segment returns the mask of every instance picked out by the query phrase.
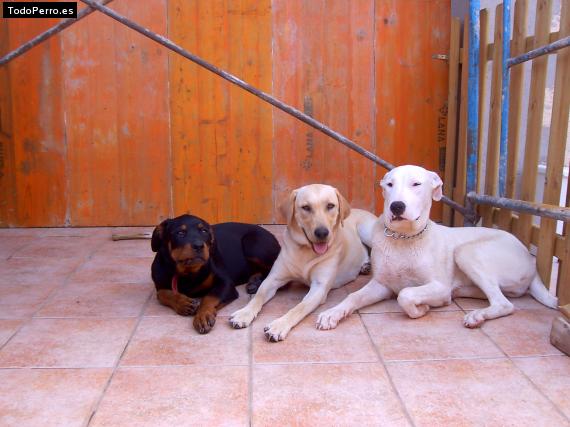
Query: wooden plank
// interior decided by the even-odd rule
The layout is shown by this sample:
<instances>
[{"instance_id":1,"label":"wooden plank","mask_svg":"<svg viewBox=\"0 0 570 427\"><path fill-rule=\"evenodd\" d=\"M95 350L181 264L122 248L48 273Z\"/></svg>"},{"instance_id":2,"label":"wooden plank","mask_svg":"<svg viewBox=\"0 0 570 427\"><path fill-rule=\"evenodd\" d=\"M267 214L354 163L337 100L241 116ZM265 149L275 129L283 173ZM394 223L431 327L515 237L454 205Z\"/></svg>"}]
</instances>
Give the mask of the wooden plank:
<instances>
[{"instance_id":1,"label":"wooden plank","mask_svg":"<svg viewBox=\"0 0 570 427\"><path fill-rule=\"evenodd\" d=\"M374 1L363 1L354 3L317 1L307 2L294 2L279 0L273 2L274 46L273 79L275 96L321 121L370 150L375 151L374 134L374 55ZM274 193L275 211L277 222L284 222L277 208L292 189L311 182L323 182L336 186L355 207L374 210L374 165L369 161L343 147L334 141L281 112L276 112L274 116ZM377 152L383 158L383 152Z\"/></svg>"},{"instance_id":2,"label":"wooden plank","mask_svg":"<svg viewBox=\"0 0 570 427\"><path fill-rule=\"evenodd\" d=\"M521 195L522 200L534 202L540 142L544 107L545 87L547 72L548 58L544 56L533 60L529 101L524 164L523 168L525 172L522 178ZM535 34L535 48L542 46L548 42L548 38L552 12L552 0L537 0ZM518 226L517 235L527 246L530 241L531 226L533 219L531 215L522 214Z\"/></svg>"},{"instance_id":3,"label":"wooden plank","mask_svg":"<svg viewBox=\"0 0 570 427\"><path fill-rule=\"evenodd\" d=\"M494 52L492 68L491 96L490 100L489 125L485 173L484 193L488 195L497 195L498 179L500 137L501 121L502 72L502 49L503 37L502 24L503 8L502 4L497 6L495 10L494 41L496 48ZM482 206L481 211L483 219L483 226L489 227L492 226L492 218L493 208L489 206Z\"/></svg>"},{"instance_id":4,"label":"wooden plank","mask_svg":"<svg viewBox=\"0 0 570 427\"><path fill-rule=\"evenodd\" d=\"M460 103L460 110L459 131L457 155L457 169L453 200L461 204L465 202L466 182L467 156L467 96L462 96ZM469 19L467 15L464 20L463 43L463 61L461 77L461 94L467 94L468 70L467 64L468 62L468 52L469 48L468 33ZM464 223L464 217L458 212L454 212L454 218L453 225L461 227Z\"/></svg>"},{"instance_id":5,"label":"wooden plank","mask_svg":"<svg viewBox=\"0 0 570 427\"><path fill-rule=\"evenodd\" d=\"M508 144L506 186L506 197L511 198L515 198L516 179L519 160L520 133L522 116L524 77L524 66L517 66L510 69L509 109L508 116ZM510 56L517 56L525 52L524 44L526 33L526 25L528 13L528 0L518 0L515 4L514 12L513 35L511 43ZM501 210L499 216L497 223L500 228L510 230L510 213L506 210Z\"/></svg>"},{"instance_id":6,"label":"wooden plank","mask_svg":"<svg viewBox=\"0 0 570 427\"><path fill-rule=\"evenodd\" d=\"M451 21L449 57L448 106L447 134L446 149L444 184L443 190L445 195L451 199L454 183L456 160L457 132L458 123L459 69L459 55L461 31L461 22L459 18L453 17ZM451 226L452 214L451 208L447 205L443 205L442 222L446 225Z\"/></svg>"},{"instance_id":7,"label":"wooden plank","mask_svg":"<svg viewBox=\"0 0 570 427\"><path fill-rule=\"evenodd\" d=\"M209 72L174 54L170 54L171 120L173 171L173 202L175 215L188 211L214 222L233 220L272 223L272 113L271 108L244 91L231 85ZM236 1L190 2L178 0L168 2L169 37L182 46L217 66L223 68L265 91L271 93L271 1Z\"/></svg>"},{"instance_id":8,"label":"wooden plank","mask_svg":"<svg viewBox=\"0 0 570 427\"><path fill-rule=\"evenodd\" d=\"M550 340L551 344L570 357L570 322L562 316L558 316L553 319L552 327L550 336Z\"/></svg>"},{"instance_id":9,"label":"wooden plank","mask_svg":"<svg viewBox=\"0 0 570 427\"><path fill-rule=\"evenodd\" d=\"M489 12L487 8L480 11L480 26L479 79L479 107L478 116L479 120L478 133L478 152L477 179L476 189L480 192L483 188L484 168L485 162L483 162L484 154L484 149L486 145L484 128L487 106L486 97L488 89L487 76L488 63L487 58L487 50L489 35Z\"/></svg>"},{"instance_id":10,"label":"wooden plank","mask_svg":"<svg viewBox=\"0 0 570 427\"><path fill-rule=\"evenodd\" d=\"M75 226L96 225L128 225L155 224L170 212L169 173L167 55L163 48L122 25L100 14L95 14L63 32L65 84L68 146L70 224ZM166 0L154 0L147 2L144 8L140 8L135 0L125 0L115 6L117 11L161 34L166 34Z\"/></svg>"},{"instance_id":11,"label":"wooden plank","mask_svg":"<svg viewBox=\"0 0 570 427\"><path fill-rule=\"evenodd\" d=\"M0 226L5 227L16 223L16 206L15 177L14 166L15 162L14 155L14 144L12 134L12 117L11 86L10 82L9 67L0 67ZM0 21L0 56L4 55L9 52L10 48L9 39L9 20L4 19Z\"/></svg>"},{"instance_id":12,"label":"wooden plank","mask_svg":"<svg viewBox=\"0 0 570 427\"><path fill-rule=\"evenodd\" d=\"M555 256L557 256L560 262L558 274L557 289L557 295L559 299L559 305L564 305L570 303L570 223L566 222L564 225L563 233L564 239L563 251L559 254L555 246ZM566 207L570 207L570 192L567 188L566 201ZM570 168L570 161L568 165Z\"/></svg>"},{"instance_id":13,"label":"wooden plank","mask_svg":"<svg viewBox=\"0 0 570 427\"><path fill-rule=\"evenodd\" d=\"M412 163L440 172L439 157L438 126L441 121L446 119L442 113L448 94L448 67L446 63L432 58L433 54L449 52L449 34L450 2L446 0L435 0L428 2L418 0L408 1L384 0L376 2L376 136L378 154L397 165ZM441 207L438 202L432 211L432 218L441 219ZM376 188L377 199L381 201L381 190ZM378 176L383 175L384 171L378 169Z\"/></svg>"},{"instance_id":14,"label":"wooden plank","mask_svg":"<svg viewBox=\"0 0 570 427\"><path fill-rule=\"evenodd\" d=\"M543 198L543 203L559 205L563 181L563 172L566 144L568 133L568 119L570 111L570 61L570 53L569 49L563 49L557 54L554 90L550 132ZM537 266L544 283L550 283L556 233L557 221L546 218L541 218L537 257ZM561 11L560 34L564 37L570 35L570 4L563 2Z\"/></svg>"},{"instance_id":15,"label":"wooden plank","mask_svg":"<svg viewBox=\"0 0 570 427\"><path fill-rule=\"evenodd\" d=\"M66 151L62 97L61 48L59 35L31 50L26 55L15 60L8 65L11 87L12 122L13 166L14 179L12 183L15 197L15 226L60 226L66 224L66 198L67 192L65 158ZM8 24L10 50L14 49L59 21L55 19L11 19Z\"/></svg>"}]
</instances>

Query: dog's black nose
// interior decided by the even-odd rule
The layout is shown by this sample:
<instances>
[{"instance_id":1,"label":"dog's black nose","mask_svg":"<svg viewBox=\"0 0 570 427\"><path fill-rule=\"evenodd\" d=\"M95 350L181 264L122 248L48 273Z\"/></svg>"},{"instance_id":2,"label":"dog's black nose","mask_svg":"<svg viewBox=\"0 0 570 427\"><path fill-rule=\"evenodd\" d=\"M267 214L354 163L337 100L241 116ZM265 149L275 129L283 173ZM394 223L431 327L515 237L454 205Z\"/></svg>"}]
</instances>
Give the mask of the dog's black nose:
<instances>
[{"instance_id":1,"label":"dog's black nose","mask_svg":"<svg viewBox=\"0 0 570 427\"><path fill-rule=\"evenodd\" d=\"M403 214L405 210L406 206L403 202L399 201L397 201L392 203L391 202L390 209L391 211L394 215L399 216Z\"/></svg>"},{"instance_id":2,"label":"dog's black nose","mask_svg":"<svg viewBox=\"0 0 570 427\"><path fill-rule=\"evenodd\" d=\"M196 241L191 243L192 248L196 251L199 251L203 249L204 245L205 244L201 241Z\"/></svg>"},{"instance_id":3,"label":"dog's black nose","mask_svg":"<svg viewBox=\"0 0 570 427\"><path fill-rule=\"evenodd\" d=\"M324 239L328 236L329 232L329 231L327 228L323 227L317 227L314 232L315 236L319 239Z\"/></svg>"}]
</instances>

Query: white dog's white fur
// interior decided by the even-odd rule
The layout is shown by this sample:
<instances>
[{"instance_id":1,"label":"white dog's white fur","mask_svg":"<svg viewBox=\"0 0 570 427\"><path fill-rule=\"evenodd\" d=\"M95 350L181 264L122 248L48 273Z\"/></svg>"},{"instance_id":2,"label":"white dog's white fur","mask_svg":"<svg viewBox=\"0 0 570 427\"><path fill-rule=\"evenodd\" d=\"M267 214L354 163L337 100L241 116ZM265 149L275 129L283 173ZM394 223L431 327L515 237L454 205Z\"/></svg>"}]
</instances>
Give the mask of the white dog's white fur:
<instances>
[{"instance_id":1,"label":"white dog's white fur","mask_svg":"<svg viewBox=\"0 0 570 427\"><path fill-rule=\"evenodd\" d=\"M529 293L542 304L555 309L558 300L547 291L537 272L534 259L516 237L504 231L480 227L461 227L453 228L439 225L429 220L429 216L432 200L440 200L442 195L442 181L437 174L416 166L407 165L395 168L385 175L381 183L385 200L384 211L374 226L368 243L372 246L371 256L373 272L373 279L360 290L351 294L340 304L320 314L316 326L321 329L334 329L340 320L360 308L396 295L399 304L409 317L416 318L425 315L429 308L448 305L454 297L486 298L491 303L488 307L469 312L464 319L464 326L471 328L478 327L486 320L508 315L513 312L513 305L504 295L516 297Z\"/></svg>"},{"instance_id":2,"label":"white dog's white fur","mask_svg":"<svg viewBox=\"0 0 570 427\"><path fill-rule=\"evenodd\" d=\"M271 322L265 329L265 335L271 341L282 341L294 326L326 300L328 292L355 279L363 268L369 270L369 255L359 236L363 227L368 236L377 218L371 213L357 209L351 209L348 203L334 187L320 184L311 184L293 191L288 199L282 206L282 210L288 222L281 251L268 276L262 283L252 300L243 308L233 313L230 318L230 322L234 328L248 327L261 310L263 305L273 297L278 289L291 281L300 281L310 286L308 293L300 303L283 316Z\"/></svg>"}]
</instances>

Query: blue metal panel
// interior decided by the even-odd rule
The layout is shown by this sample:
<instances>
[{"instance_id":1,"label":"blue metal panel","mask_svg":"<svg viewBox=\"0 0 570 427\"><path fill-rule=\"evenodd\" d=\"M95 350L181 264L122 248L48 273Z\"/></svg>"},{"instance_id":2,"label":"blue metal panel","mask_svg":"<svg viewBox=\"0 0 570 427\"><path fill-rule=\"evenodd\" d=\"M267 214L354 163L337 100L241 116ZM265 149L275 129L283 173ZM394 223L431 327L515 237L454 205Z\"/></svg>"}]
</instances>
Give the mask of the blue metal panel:
<instances>
[{"instance_id":1,"label":"blue metal panel","mask_svg":"<svg viewBox=\"0 0 570 427\"><path fill-rule=\"evenodd\" d=\"M511 22L511 0L504 0L503 5L503 29L502 62L502 86L501 109L501 123L500 144L499 167L499 181L498 188L500 197L504 197L506 190L507 156L508 146L508 122L509 100L509 89L510 77L509 68L507 62L510 56Z\"/></svg>"},{"instance_id":2,"label":"blue metal panel","mask_svg":"<svg viewBox=\"0 0 570 427\"><path fill-rule=\"evenodd\" d=\"M468 95L467 128L467 179L466 192L476 191L477 174L478 134L479 72L479 53L480 25L479 21L480 5L480 0L470 0L469 7L469 44L468 67Z\"/></svg>"}]
</instances>

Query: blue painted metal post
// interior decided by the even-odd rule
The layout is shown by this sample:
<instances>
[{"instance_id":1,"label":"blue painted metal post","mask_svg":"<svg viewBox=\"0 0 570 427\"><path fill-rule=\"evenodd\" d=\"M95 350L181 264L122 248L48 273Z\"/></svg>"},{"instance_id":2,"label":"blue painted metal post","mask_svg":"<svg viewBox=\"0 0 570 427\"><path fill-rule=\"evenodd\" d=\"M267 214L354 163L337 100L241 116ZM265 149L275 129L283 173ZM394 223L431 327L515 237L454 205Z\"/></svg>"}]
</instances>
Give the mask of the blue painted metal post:
<instances>
[{"instance_id":1,"label":"blue painted metal post","mask_svg":"<svg viewBox=\"0 0 570 427\"><path fill-rule=\"evenodd\" d=\"M511 0L504 0L503 5L503 30L502 63L502 86L501 109L501 123L500 144L499 167L499 181L498 188L500 197L504 197L506 192L507 155L508 153L508 122L509 100L510 73L507 63L510 56L511 22Z\"/></svg>"},{"instance_id":2,"label":"blue painted metal post","mask_svg":"<svg viewBox=\"0 0 570 427\"><path fill-rule=\"evenodd\" d=\"M479 21L480 5L480 0L470 0L469 5L469 29L468 33L469 37L468 72L468 100L467 123L467 172L466 193L476 191L477 178L478 146L478 126L479 70L479 53L480 25Z\"/></svg>"}]
</instances>

